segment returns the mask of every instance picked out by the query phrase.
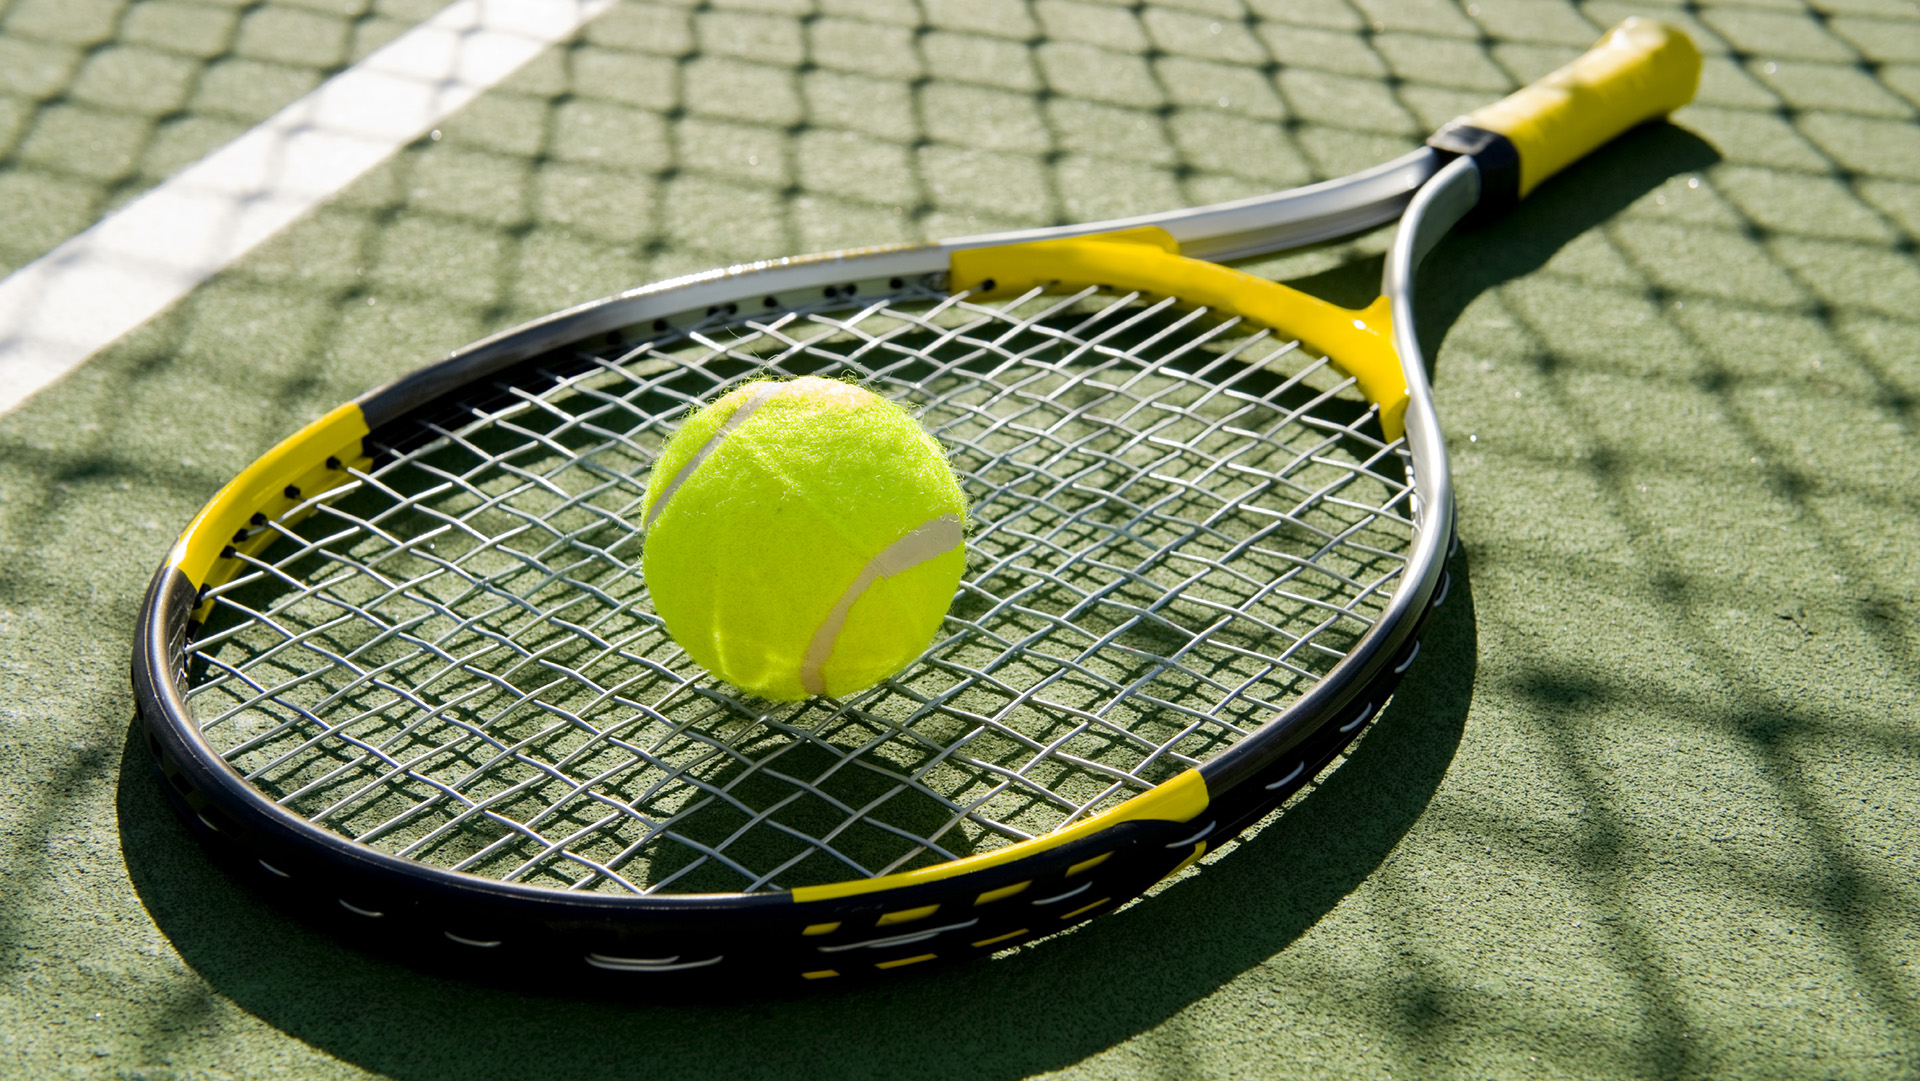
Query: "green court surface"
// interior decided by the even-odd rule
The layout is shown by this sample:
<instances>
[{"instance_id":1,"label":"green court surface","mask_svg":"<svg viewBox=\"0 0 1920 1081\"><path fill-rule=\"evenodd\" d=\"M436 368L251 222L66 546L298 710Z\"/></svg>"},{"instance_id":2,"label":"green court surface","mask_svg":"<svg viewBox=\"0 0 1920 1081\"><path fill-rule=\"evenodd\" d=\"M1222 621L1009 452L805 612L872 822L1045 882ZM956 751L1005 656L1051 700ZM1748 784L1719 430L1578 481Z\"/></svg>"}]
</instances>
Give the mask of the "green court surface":
<instances>
[{"instance_id":1,"label":"green court surface","mask_svg":"<svg viewBox=\"0 0 1920 1081\"><path fill-rule=\"evenodd\" d=\"M1920 43L1920 8L1908 0L1704 0L1675 7L1538 0L626 0L296 225L0 422L0 1076L111 1078L1247 1077L1920 1078ZM545 312L672 274L781 254L1144 212L1334 178L1412 148L1435 126L1558 66L1634 12L1686 26L1708 59L1696 103L1548 182L1508 219L1445 241L1422 280L1421 314L1458 474L1462 573L1402 691L1339 769L1275 820L1139 904L1018 952L845 991L594 1001L557 986L483 988L414 973L283 916L215 867L170 812L135 735L127 662L140 593L180 529L226 478L325 409L467 342ZM435 0L0 0L0 272L18 269L438 10ZM1258 269L1343 303L1372 296L1382 236L1264 263Z\"/></svg>"}]
</instances>

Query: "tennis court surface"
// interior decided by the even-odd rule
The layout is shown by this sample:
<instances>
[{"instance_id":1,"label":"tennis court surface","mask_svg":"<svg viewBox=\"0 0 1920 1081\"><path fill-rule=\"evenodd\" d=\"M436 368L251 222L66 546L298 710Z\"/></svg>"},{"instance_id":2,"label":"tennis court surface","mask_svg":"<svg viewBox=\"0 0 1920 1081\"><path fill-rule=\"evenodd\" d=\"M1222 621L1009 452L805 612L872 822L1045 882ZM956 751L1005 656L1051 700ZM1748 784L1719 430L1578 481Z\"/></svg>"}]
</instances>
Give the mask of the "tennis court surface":
<instances>
[{"instance_id":1,"label":"tennis court surface","mask_svg":"<svg viewBox=\"0 0 1920 1081\"><path fill-rule=\"evenodd\" d=\"M315 178L279 229L241 223L209 252L159 250L134 277L176 301L148 318L107 259L90 279L104 348L60 378L30 378L0 432L0 1076L109 1078L842 1077L1920 1077L1920 107L1920 7L1905 0L1716 0L1671 6L1517 0L966 0L621 0L517 31L520 54L490 52L354 175ZM1144 213L1338 178L1412 149L1434 128L1563 64L1630 13L1684 26L1707 58L1695 103L1551 179L1504 220L1445 240L1421 281L1421 319L1459 491L1459 572L1406 684L1337 769L1276 817L1125 910L1001 956L818 993L584 998L566 984L502 988L422 975L291 919L211 861L168 806L134 724L127 663L141 594L175 537L224 480L327 409L471 341L554 310L674 275L766 257ZM442 15L439 0L0 0L0 275L47 274L89 230L184 190L179 179ZM1383 232L1251 268L1345 305L1372 298L1387 241Z\"/></svg>"}]
</instances>

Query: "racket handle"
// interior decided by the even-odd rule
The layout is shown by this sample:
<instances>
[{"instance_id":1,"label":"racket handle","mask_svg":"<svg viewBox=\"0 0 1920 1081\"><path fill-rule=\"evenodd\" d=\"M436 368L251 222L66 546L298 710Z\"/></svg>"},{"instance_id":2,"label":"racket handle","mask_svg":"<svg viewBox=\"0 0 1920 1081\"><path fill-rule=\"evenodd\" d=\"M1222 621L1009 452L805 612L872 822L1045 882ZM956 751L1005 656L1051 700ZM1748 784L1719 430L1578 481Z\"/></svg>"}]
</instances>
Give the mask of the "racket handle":
<instances>
[{"instance_id":1,"label":"racket handle","mask_svg":"<svg viewBox=\"0 0 1920 1081\"><path fill-rule=\"evenodd\" d=\"M1543 181L1630 128L1664 116L1692 100L1703 64L1697 48L1682 30L1661 22L1636 16L1624 20L1583 56L1506 98L1453 121L1427 141L1437 149L1473 157L1482 172L1481 211L1498 213L1527 195Z\"/></svg>"}]
</instances>

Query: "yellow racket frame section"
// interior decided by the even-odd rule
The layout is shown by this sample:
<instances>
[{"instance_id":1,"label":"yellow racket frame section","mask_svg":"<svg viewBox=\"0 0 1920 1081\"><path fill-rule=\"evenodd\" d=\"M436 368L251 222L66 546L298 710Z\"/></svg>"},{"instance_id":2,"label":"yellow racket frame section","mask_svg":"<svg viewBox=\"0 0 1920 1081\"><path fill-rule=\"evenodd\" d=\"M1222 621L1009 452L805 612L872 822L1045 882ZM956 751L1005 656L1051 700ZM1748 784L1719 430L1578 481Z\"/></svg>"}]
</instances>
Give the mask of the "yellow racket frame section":
<instances>
[{"instance_id":1,"label":"yellow racket frame section","mask_svg":"<svg viewBox=\"0 0 1920 1081\"><path fill-rule=\"evenodd\" d=\"M289 526L305 515L287 513L317 495L353 480L351 470L370 467L362 442L370 430L358 403L347 403L326 414L272 449L219 491L186 528L167 559L196 587L220 584L233 577L243 565L238 555L259 553L281 534L260 524L272 520ZM195 612L194 619L204 620L209 602Z\"/></svg>"},{"instance_id":2,"label":"yellow racket frame section","mask_svg":"<svg viewBox=\"0 0 1920 1081\"><path fill-rule=\"evenodd\" d=\"M1076 825L1008 847L911 872L793 889L790 895L795 902L804 903L907 888L1011 863L1092 835L1122 823L1139 820L1186 822L1198 817L1210 804L1205 781L1197 769L1190 769L1152 789ZM933 914L938 905L881 918L881 924L899 923ZM987 903L1019 892L1025 884L981 894L974 904ZM1079 863L1069 874L1087 869L1105 858L1103 854Z\"/></svg>"},{"instance_id":3,"label":"yellow racket frame section","mask_svg":"<svg viewBox=\"0 0 1920 1081\"><path fill-rule=\"evenodd\" d=\"M1389 442L1402 437L1409 391L1393 341L1388 298L1381 297L1363 309L1348 309L1273 282L1234 269L1180 255L1177 241L1163 229L1151 226L1074 238L954 251L951 257L950 289L988 299L1010 298L1038 289L1048 293L1072 293L1093 285L1112 291L1171 297L1226 317L1239 317L1298 341L1307 352L1322 356L1355 381L1360 392L1379 408L1380 425Z\"/></svg>"}]
</instances>

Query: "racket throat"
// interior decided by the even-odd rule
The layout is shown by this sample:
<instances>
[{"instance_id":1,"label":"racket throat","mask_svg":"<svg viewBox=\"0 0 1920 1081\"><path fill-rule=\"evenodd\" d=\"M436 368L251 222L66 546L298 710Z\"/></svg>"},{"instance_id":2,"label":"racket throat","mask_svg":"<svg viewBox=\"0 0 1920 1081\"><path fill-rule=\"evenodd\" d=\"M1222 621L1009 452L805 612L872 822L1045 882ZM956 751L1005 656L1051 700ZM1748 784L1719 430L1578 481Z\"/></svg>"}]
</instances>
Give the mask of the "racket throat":
<instances>
[{"instance_id":1,"label":"racket throat","mask_svg":"<svg viewBox=\"0 0 1920 1081\"><path fill-rule=\"evenodd\" d=\"M1221 318L1240 318L1294 340L1309 354L1321 356L1355 381L1358 391L1378 408L1382 431L1389 443L1401 437L1410 392L1394 347L1390 301L1384 295L1362 309L1348 309L1236 269L1182 256L1175 238L1158 227L1141 227L1112 233L954 251L949 288L982 300L1019 298L1033 292L1074 293L1092 286L1106 291L1172 298L1184 305L1204 309Z\"/></svg>"}]
</instances>

